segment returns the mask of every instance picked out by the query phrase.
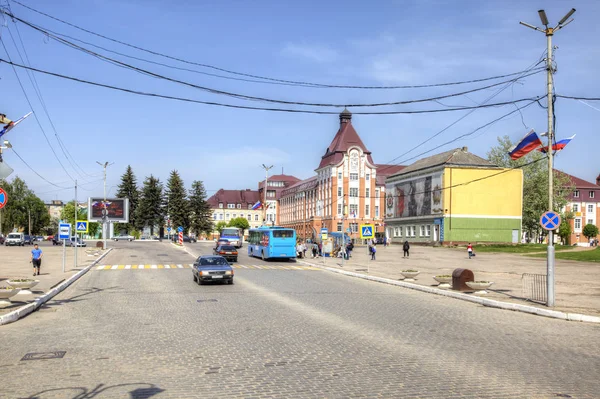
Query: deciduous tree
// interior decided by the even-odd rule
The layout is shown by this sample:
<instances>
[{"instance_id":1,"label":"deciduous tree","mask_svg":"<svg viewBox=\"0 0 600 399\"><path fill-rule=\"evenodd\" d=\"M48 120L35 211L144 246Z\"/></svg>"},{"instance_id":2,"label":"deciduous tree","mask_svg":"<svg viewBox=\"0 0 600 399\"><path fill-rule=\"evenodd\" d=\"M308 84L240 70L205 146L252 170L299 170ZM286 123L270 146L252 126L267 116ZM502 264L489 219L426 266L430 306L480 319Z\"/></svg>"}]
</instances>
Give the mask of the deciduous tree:
<instances>
[{"instance_id":1,"label":"deciduous tree","mask_svg":"<svg viewBox=\"0 0 600 399\"><path fill-rule=\"evenodd\" d=\"M546 156L538 151L533 151L521 158L512 161L508 153L516 143L511 142L508 136L498 137L498 145L492 148L487 154L489 161L501 167L508 168L521 168L523 172L523 198L522 221L523 230L531 237L539 235L541 231L539 221L542 214L548 210L548 164L545 160ZM573 189L573 185L567 175L555 170L553 176L554 189L553 200L554 210L560 212L568 202L568 197Z\"/></svg>"},{"instance_id":2,"label":"deciduous tree","mask_svg":"<svg viewBox=\"0 0 600 399\"><path fill-rule=\"evenodd\" d=\"M230 227L236 227L242 229L242 237L244 234L245 230L249 229L251 227L250 226L247 219L242 217L239 217L231 219L228 225Z\"/></svg>"},{"instance_id":3,"label":"deciduous tree","mask_svg":"<svg viewBox=\"0 0 600 399\"><path fill-rule=\"evenodd\" d=\"M221 235L222 232L225 227L227 227L227 223L223 221L219 221L215 226L215 230Z\"/></svg>"},{"instance_id":4,"label":"deciduous tree","mask_svg":"<svg viewBox=\"0 0 600 399\"><path fill-rule=\"evenodd\" d=\"M583 229L582 233L589 241L591 238L595 238L598 234L598 227L593 224L586 224Z\"/></svg>"}]
</instances>

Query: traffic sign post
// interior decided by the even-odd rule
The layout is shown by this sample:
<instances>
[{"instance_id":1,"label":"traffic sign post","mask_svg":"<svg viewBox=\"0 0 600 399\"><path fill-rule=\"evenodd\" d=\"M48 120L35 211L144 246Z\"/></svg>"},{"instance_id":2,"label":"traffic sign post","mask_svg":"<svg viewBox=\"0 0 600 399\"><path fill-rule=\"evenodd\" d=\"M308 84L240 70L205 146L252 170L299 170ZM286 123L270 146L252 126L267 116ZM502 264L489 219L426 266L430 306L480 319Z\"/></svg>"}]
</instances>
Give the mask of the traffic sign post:
<instances>
[{"instance_id":1,"label":"traffic sign post","mask_svg":"<svg viewBox=\"0 0 600 399\"><path fill-rule=\"evenodd\" d=\"M177 229L179 237L178 235L178 237L179 245L183 246L183 227L181 226L180 225Z\"/></svg>"},{"instance_id":2,"label":"traffic sign post","mask_svg":"<svg viewBox=\"0 0 600 399\"><path fill-rule=\"evenodd\" d=\"M365 225L360 225L360 238L363 239L372 239L375 237L374 232L375 230L373 225L369 224L363 224Z\"/></svg>"},{"instance_id":3,"label":"traffic sign post","mask_svg":"<svg viewBox=\"0 0 600 399\"><path fill-rule=\"evenodd\" d=\"M328 229L326 228L322 228L321 231L321 237L322 241L324 241L328 239Z\"/></svg>"},{"instance_id":4,"label":"traffic sign post","mask_svg":"<svg viewBox=\"0 0 600 399\"><path fill-rule=\"evenodd\" d=\"M555 256L555 249L553 241L553 231L559 228L561 221L561 216L556 212L552 211L548 211L541 215L540 222L541 227L549 232L548 236L547 259L547 306L551 307L554 306L555 301L554 284L555 286L554 278Z\"/></svg>"},{"instance_id":5,"label":"traffic sign post","mask_svg":"<svg viewBox=\"0 0 600 399\"><path fill-rule=\"evenodd\" d=\"M65 273L66 251L66 240L70 239L71 233L71 225L67 223L60 223L59 226L59 239L63 240L63 250L62 269L63 273Z\"/></svg>"}]
</instances>

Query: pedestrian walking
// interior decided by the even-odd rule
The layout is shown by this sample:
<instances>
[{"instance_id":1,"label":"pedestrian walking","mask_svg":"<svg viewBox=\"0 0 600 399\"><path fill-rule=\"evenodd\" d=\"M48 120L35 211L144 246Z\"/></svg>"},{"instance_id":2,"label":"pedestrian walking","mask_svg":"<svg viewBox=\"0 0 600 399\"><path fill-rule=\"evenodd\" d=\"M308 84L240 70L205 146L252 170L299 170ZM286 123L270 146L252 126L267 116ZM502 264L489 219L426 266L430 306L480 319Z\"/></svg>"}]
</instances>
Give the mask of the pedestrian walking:
<instances>
[{"instance_id":1,"label":"pedestrian walking","mask_svg":"<svg viewBox=\"0 0 600 399\"><path fill-rule=\"evenodd\" d=\"M313 258L317 258L318 254L318 246L315 242L312 246L312 250Z\"/></svg>"},{"instance_id":2,"label":"pedestrian walking","mask_svg":"<svg viewBox=\"0 0 600 399\"><path fill-rule=\"evenodd\" d=\"M467 247L468 255L469 259L471 259L474 255L473 248L470 242Z\"/></svg>"},{"instance_id":3,"label":"pedestrian walking","mask_svg":"<svg viewBox=\"0 0 600 399\"><path fill-rule=\"evenodd\" d=\"M408 241L406 240L403 245L403 250L404 256L402 257L407 258L409 257L409 252L410 246Z\"/></svg>"},{"instance_id":4,"label":"pedestrian walking","mask_svg":"<svg viewBox=\"0 0 600 399\"><path fill-rule=\"evenodd\" d=\"M374 243L371 248L371 260L376 260L376 246Z\"/></svg>"},{"instance_id":5,"label":"pedestrian walking","mask_svg":"<svg viewBox=\"0 0 600 399\"><path fill-rule=\"evenodd\" d=\"M33 276L36 276L36 268L37 270L37 275L40 275L41 262L43 253L41 249L39 249L37 242L35 245L34 243L34 248L31 252L31 256L30 263L32 263L33 267Z\"/></svg>"},{"instance_id":6,"label":"pedestrian walking","mask_svg":"<svg viewBox=\"0 0 600 399\"><path fill-rule=\"evenodd\" d=\"M306 258L306 254L307 248L306 242L305 241L302 245L303 258Z\"/></svg>"}]
</instances>

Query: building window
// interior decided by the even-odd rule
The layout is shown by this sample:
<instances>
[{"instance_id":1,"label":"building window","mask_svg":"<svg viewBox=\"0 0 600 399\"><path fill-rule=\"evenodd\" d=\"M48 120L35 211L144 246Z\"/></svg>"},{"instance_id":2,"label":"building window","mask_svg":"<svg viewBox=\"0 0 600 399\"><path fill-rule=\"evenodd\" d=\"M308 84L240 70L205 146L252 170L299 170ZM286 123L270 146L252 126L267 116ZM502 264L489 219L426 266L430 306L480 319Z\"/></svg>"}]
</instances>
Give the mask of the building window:
<instances>
[{"instance_id":1,"label":"building window","mask_svg":"<svg viewBox=\"0 0 600 399\"><path fill-rule=\"evenodd\" d=\"M368 173L366 173L365 178L366 181L369 181L370 179L370 174Z\"/></svg>"},{"instance_id":2,"label":"building window","mask_svg":"<svg viewBox=\"0 0 600 399\"><path fill-rule=\"evenodd\" d=\"M576 198L579 198L579 190L575 190L573 195L575 199Z\"/></svg>"},{"instance_id":3,"label":"building window","mask_svg":"<svg viewBox=\"0 0 600 399\"><path fill-rule=\"evenodd\" d=\"M237 209L241 209L241 204L237 204Z\"/></svg>"},{"instance_id":4,"label":"building window","mask_svg":"<svg viewBox=\"0 0 600 399\"><path fill-rule=\"evenodd\" d=\"M239 217L244 218L244 214L243 213L239 215L241 216Z\"/></svg>"},{"instance_id":5,"label":"building window","mask_svg":"<svg viewBox=\"0 0 600 399\"><path fill-rule=\"evenodd\" d=\"M425 226L423 225L422 224L419 228L419 236L421 237L425 236Z\"/></svg>"},{"instance_id":6,"label":"building window","mask_svg":"<svg viewBox=\"0 0 600 399\"><path fill-rule=\"evenodd\" d=\"M400 228L398 228L397 236L400 237L402 237L402 230L403 230L401 226Z\"/></svg>"},{"instance_id":7,"label":"building window","mask_svg":"<svg viewBox=\"0 0 600 399\"><path fill-rule=\"evenodd\" d=\"M350 204L349 207L350 215L356 217L358 214L358 204Z\"/></svg>"},{"instance_id":8,"label":"building window","mask_svg":"<svg viewBox=\"0 0 600 399\"><path fill-rule=\"evenodd\" d=\"M219 215L219 220L223 220L223 214L219 214L218 217Z\"/></svg>"},{"instance_id":9,"label":"building window","mask_svg":"<svg viewBox=\"0 0 600 399\"><path fill-rule=\"evenodd\" d=\"M371 189L367 188L365 190L365 197L366 199L370 199L370 190Z\"/></svg>"},{"instance_id":10,"label":"building window","mask_svg":"<svg viewBox=\"0 0 600 399\"><path fill-rule=\"evenodd\" d=\"M342 187L338 187L337 191L338 195L338 197L341 197L342 195Z\"/></svg>"},{"instance_id":11,"label":"building window","mask_svg":"<svg viewBox=\"0 0 600 399\"><path fill-rule=\"evenodd\" d=\"M369 205L365 205L365 217L369 217L370 211L370 207Z\"/></svg>"},{"instance_id":12,"label":"building window","mask_svg":"<svg viewBox=\"0 0 600 399\"><path fill-rule=\"evenodd\" d=\"M574 225L574 229L576 230L580 230L581 228L581 218L575 218Z\"/></svg>"},{"instance_id":13,"label":"building window","mask_svg":"<svg viewBox=\"0 0 600 399\"><path fill-rule=\"evenodd\" d=\"M219 203L219 208L222 209L223 207L223 203Z\"/></svg>"},{"instance_id":14,"label":"building window","mask_svg":"<svg viewBox=\"0 0 600 399\"><path fill-rule=\"evenodd\" d=\"M406 226L406 232L405 236L408 237L410 237L410 226Z\"/></svg>"},{"instance_id":15,"label":"building window","mask_svg":"<svg viewBox=\"0 0 600 399\"><path fill-rule=\"evenodd\" d=\"M431 235L431 227L430 225L426 225L425 228L425 235L426 237L430 237Z\"/></svg>"},{"instance_id":16,"label":"building window","mask_svg":"<svg viewBox=\"0 0 600 399\"><path fill-rule=\"evenodd\" d=\"M217 214L213 214L213 220L217 220L218 217Z\"/></svg>"},{"instance_id":17,"label":"building window","mask_svg":"<svg viewBox=\"0 0 600 399\"><path fill-rule=\"evenodd\" d=\"M342 204L340 203L338 203L337 208L337 213L338 215L342 215Z\"/></svg>"},{"instance_id":18,"label":"building window","mask_svg":"<svg viewBox=\"0 0 600 399\"><path fill-rule=\"evenodd\" d=\"M343 223L337 223L337 232L342 232L343 227L342 224Z\"/></svg>"},{"instance_id":19,"label":"building window","mask_svg":"<svg viewBox=\"0 0 600 399\"><path fill-rule=\"evenodd\" d=\"M230 219L230 215L228 212L225 216L225 219L228 220Z\"/></svg>"},{"instance_id":20,"label":"building window","mask_svg":"<svg viewBox=\"0 0 600 399\"><path fill-rule=\"evenodd\" d=\"M577 204L573 204L573 212L579 212L579 205Z\"/></svg>"},{"instance_id":21,"label":"building window","mask_svg":"<svg viewBox=\"0 0 600 399\"><path fill-rule=\"evenodd\" d=\"M593 213L594 211L594 205L592 204L588 204L588 207L587 212L589 213Z\"/></svg>"},{"instance_id":22,"label":"building window","mask_svg":"<svg viewBox=\"0 0 600 399\"><path fill-rule=\"evenodd\" d=\"M257 213L255 216L255 221L259 221L259 216Z\"/></svg>"},{"instance_id":23,"label":"building window","mask_svg":"<svg viewBox=\"0 0 600 399\"><path fill-rule=\"evenodd\" d=\"M594 191L590 191L589 194L589 198L594 198L595 193Z\"/></svg>"},{"instance_id":24,"label":"building window","mask_svg":"<svg viewBox=\"0 0 600 399\"><path fill-rule=\"evenodd\" d=\"M588 219L587 224L594 224L594 220L592 219Z\"/></svg>"},{"instance_id":25,"label":"building window","mask_svg":"<svg viewBox=\"0 0 600 399\"><path fill-rule=\"evenodd\" d=\"M380 190L378 189L377 188L375 192L375 196L378 200L380 197Z\"/></svg>"},{"instance_id":26,"label":"building window","mask_svg":"<svg viewBox=\"0 0 600 399\"><path fill-rule=\"evenodd\" d=\"M358 173L350 173L349 176L349 180L352 181L358 181Z\"/></svg>"},{"instance_id":27,"label":"building window","mask_svg":"<svg viewBox=\"0 0 600 399\"><path fill-rule=\"evenodd\" d=\"M358 188L354 188L353 187L349 188L349 197L358 197Z\"/></svg>"},{"instance_id":28,"label":"building window","mask_svg":"<svg viewBox=\"0 0 600 399\"><path fill-rule=\"evenodd\" d=\"M338 172L338 180L342 180L343 176L342 172Z\"/></svg>"},{"instance_id":29,"label":"building window","mask_svg":"<svg viewBox=\"0 0 600 399\"><path fill-rule=\"evenodd\" d=\"M350 223L350 228L352 233L357 233L358 231L358 223Z\"/></svg>"},{"instance_id":30,"label":"building window","mask_svg":"<svg viewBox=\"0 0 600 399\"><path fill-rule=\"evenodd\" d=\"M379 218L379 207L377 204L375 207L375 217L378 218Z\"/></svg>"},{"instance_id":31,"label":"building window","mask_svg":"<svg viewBox=\"0 0 600 399\"><path fill-rule=\"evenodd\" d=\"M248 221L251 221L252 217L251 213L250 215L249 213L247 217Z\"/></svg>"}]
</instances>

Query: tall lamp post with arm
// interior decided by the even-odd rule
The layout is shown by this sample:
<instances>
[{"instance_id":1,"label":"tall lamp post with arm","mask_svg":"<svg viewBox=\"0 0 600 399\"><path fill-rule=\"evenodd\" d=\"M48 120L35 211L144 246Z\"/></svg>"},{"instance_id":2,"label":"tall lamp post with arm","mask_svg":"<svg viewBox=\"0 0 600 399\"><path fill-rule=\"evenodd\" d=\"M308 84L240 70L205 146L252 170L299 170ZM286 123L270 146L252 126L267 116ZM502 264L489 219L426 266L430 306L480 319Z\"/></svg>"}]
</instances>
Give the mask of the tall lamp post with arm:
<instances>
[{"instance_id":1,"label":"tall lamp post with arm","mask_svg":"<svg viewBox=\"0 0 600 399\"><path fill-rule=\"evenodd\" d=\"M547 55L546 59L547 79L547 100L548 122L548 130L547 134L548 140L547 154L548 158L548 177L549 203L548 210L553 212L553 155L554 133L554 113L553 76L554 68L552 64L553 56L552 38L555 32L561 29L574 20L570 18L576 10L573 8L561 19L555 27L548 27L550 25L544 10L538 10L541 22L545 26L544 30L528 23L520 22L522 25L540 32L544 33L547 39ZM555 253L553 231L549 229L548 234L547 263L547 306L551 307L555 304L554 281L554 269Z\"/></svg>"},{"instance_id":2,"label":"tall lamp post with arm","mask_svg":"<svg viewBox=\"0 0 600 399\"><path fill-rule=\"evenodd\" d=\"M264 193L263 198L264 196L263 205L263 225L266 225L266 221L267 201L268 179L268 172L273 166L274 165L267 166L264 164L262 164L262 168L265 169L265 180Z\"/></svg>"},{"instance_id":3,"label":"tall lamp post with arm","mask_svg":"<svg viewBox=\"0 0 600 399\"><path fill-rule=\"evenodd\" d=\"M106 173L107 167L113 164L108 162L102 163L98 161L96 163L103 167L104 173L104 188L103 205L102 210L103 234L102 232L103 238L103 249L107 249L107 241L106 237L108 233L107 219L106 200L107 202L106 179Z\"/></svg>"}]
</instances>

